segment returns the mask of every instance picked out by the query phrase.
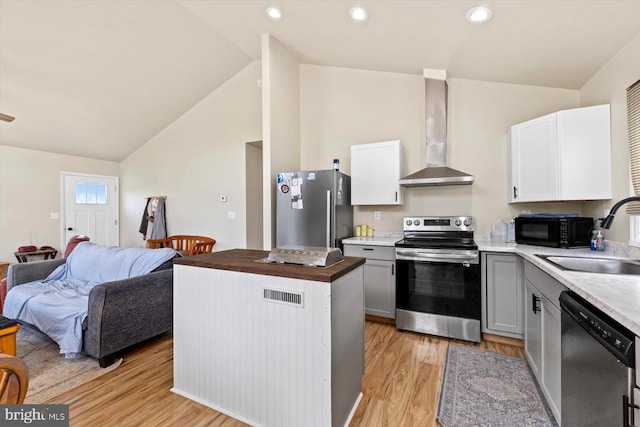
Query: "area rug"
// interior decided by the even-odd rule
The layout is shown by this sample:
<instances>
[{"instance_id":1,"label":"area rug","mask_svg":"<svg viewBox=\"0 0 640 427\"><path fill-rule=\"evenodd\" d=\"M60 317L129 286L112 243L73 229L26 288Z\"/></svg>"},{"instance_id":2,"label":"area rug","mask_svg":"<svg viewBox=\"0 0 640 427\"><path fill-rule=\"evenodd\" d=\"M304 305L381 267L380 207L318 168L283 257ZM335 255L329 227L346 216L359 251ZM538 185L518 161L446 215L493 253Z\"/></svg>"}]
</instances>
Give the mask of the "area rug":
<instances>
[{"instance_id":1,"label":"area rug","mask_svg":"<svg viewBox=\"0 0 640 427\"><path fill-rule=\"evenodd\" d=\"M117 359L114 364L106 368L100 368L98 360L87 356L82 355L77 359L65 359L64 355L60 354L58 345L46 335L35 329L23 325L18 332L16 340L17 356L25 362L29 369L29 385L25 403L42 403L68 390L114 370L120 365L123 359Z\"/></svg>"},{"instance_id":2,"label":"area rug","mask_svg":"<svg viewBox=\"0 0 640 427\"><path fill-rule=\"evenodd\" d=\"M557 427L557 424L525 360L488 351L454 344L449 344L437 418L444 427L489 426L522 426Z\"/></svg>"}]
</instances>

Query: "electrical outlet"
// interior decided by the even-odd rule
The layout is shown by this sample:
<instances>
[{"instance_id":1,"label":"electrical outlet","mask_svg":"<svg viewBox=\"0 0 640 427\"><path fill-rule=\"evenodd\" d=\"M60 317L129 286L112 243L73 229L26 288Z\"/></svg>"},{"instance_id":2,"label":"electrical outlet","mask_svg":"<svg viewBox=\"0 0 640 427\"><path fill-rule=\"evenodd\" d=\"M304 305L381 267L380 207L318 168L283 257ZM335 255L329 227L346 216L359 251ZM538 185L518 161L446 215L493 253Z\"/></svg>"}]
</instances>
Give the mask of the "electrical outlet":
<instances>
[{"instance_id":1,"label":"electrical outlet","mask_svg":"<svg viewBox=\"0 0 640 427\"><path fill-rule=\"evenodd\" d=\"M228 211L227 214L227 218L230 219L236 219L236 212L234 211Z\"/></svg>"},{"instance_id":2,"label":"electrical outlet","mask_svg":"<svg viewBox=\"0 0 640 427\"><path fill-rule=\"evenodd\" d=\"M219 201L223 203L227 202L227 196L225 195L221 195L223 196L219 196Z\"/></svg>"},{"instance_id":3,"label":"electrical outlet","mask_svg":"<svg viewBox=\"0 0 640 427\"><path fill-rule=\"evenodd\" d=\"M374 211L374 220L380 220L381 218L381 212L379 211Z\"/></svg>"}]
</instances>

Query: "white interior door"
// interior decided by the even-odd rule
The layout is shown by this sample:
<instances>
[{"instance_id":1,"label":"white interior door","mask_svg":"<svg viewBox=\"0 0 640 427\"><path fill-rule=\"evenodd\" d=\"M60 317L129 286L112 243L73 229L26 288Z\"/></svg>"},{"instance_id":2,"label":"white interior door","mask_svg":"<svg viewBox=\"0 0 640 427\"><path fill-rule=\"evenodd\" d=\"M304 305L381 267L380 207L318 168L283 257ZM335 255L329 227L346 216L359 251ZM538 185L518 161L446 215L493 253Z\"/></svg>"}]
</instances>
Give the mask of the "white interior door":
<instances>
[{"instance_id":1,"label":"white interior door","mask_svg":"<svg viewBox=\"0 0 640 427\"><path fill-rule=\"evenodd\" d=\"M63 191L64 207L63 220L64 232L63 230L64 241L62 247L64 248L71 237L80 234L89 236L91 242L102 245L119 246L119 218L118 181L118 177L74 174L63 173L64 187Z\"/></svg>"}]
</instances>

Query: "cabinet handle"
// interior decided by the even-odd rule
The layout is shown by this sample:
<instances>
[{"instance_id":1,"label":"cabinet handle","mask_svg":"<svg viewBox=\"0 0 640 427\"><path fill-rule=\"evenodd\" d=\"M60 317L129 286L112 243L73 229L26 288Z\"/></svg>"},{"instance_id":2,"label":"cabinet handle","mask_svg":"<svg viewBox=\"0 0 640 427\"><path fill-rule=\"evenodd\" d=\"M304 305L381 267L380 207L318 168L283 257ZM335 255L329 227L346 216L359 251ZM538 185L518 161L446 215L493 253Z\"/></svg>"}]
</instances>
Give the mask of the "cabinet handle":
<instances>
[{"instance_id":1,"label":"cabinet handle","mask_svg":"<svg viewBox=\"0 0 640 427\"><path fill-rule=\"evenodd\" d=\"M397 203L398 199L398 193L396 190L395 195L395 200Z\"/></svg>"},{"instance_id":2,"label":"cabinet handle","mask_svg":"<svg viewBox=\"0 0 640 427\"><path fill-rule=\"evenodd\" d=\"M518 197L518 191L516 186L513 186L513 197L514 199Z\"/></svg>"},{"instance_id":3,"label":"cabinet handle","mask_svg":"<svg viewBox=\"0 0 640 427\"><path fill-rule=\"evenodd\" d=\"M539 310L538 303L540 300L536 295L532 293L532 310L534 314L538 312Z\"/></svg>"},{"instance_id":4,"label":"cabinet handle","mask_svg":"<svg viewBox=\"0 0 640 427\"><path fill-rule=\"evenodd\" d=\"M371 248L362 248L362 250L367 251L372 251L375 249Z\"/></svg>"},{"instance_id":5,"label":"cabinet handle","mask_svg":"<svg viewBox=\"0 0 640 427\"><path fill-rule=\"evenodd\" d=\"M395 274L395 264L392 264L392 276L396 275Z\"/></svg>"}]
</instances>

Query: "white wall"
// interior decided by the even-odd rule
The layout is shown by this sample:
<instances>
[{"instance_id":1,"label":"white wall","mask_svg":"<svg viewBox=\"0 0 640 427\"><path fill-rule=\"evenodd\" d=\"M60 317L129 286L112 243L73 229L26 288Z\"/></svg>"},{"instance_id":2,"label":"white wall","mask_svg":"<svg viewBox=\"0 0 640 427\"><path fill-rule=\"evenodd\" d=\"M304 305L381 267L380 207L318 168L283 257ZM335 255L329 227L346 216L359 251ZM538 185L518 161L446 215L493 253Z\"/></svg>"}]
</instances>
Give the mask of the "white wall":
<instances>
[{"instance_id":1,"label":"white wall","mask_svg":"<svg viewBox=\"0 0 640 427\"><path fill-rule=\"evenodd\" d=\"M277 172L296 171L300 169L300 104L299 65L298 61L280 42L270 35L264 34L262 38L262 68L263 140L263 218L264 232L263 243L264 249L269 250L275 245L275 209L276 195L275 180Z\"/></svg>"},{"instance_id":2,"label":"white wall","mask_svg":"<svg viewBox=\"0 0 640 427\"><path fill-rule=\"evenodd\" d=\"M215 250L246 246L246 220L252 216L245 207L245 142L269 138L271 146L264 156L267 200L271 203L275 172L287 170L332 168L332 158L341 159L341 170L350 173L350 145L400 138L405 151L404 173L411 173L423 167L425 158L424 101L423 77L416 75L379 72L299 64L275 38L267 37L269 67L253 62L121 163L110 162L0 146L0 260L13 262L13 250L24 244L60 246L60 221L49 219L49 212L60 212L60 171L121 176L121 246L142 246L138 228L146 196L166 193L169 234L207 234L219 240ZM537 212L580 212L593 217L602 216L602 209L629 194L625 88L640 77L640 38L639 34L593 77L580 91L456 79L449 80L449 132L448 165L476 176L473 186L406 188L406 205L397 207L356 207L355 223L367 223L379 230L399 230L403 215L471 214L477 218L477 233L487 234L496 218L509 219L525 208ZM506 135L510 125L561 109L602 103L612 103L613 202L506 204ZM627 216L619 215L606 237L625 243L628 239ZM265 235L271 236L272 210L265 208ZM263 100L270 113L263 119L261 108ZM382 220L374 221L373 211L382 211ZM227 219L227 211L236 212L237 219ZM228 196L228 203L217 202L220 195ZM264 94L255 82L262 77Z\"/></svg>"},{"instance_id":3,"label":"white wall","mask_svg":"<svg viewBox=\"0 0 640 427\"><path fill-rule=\"evenodd\" d=\"M589 216L600 217L604 216L604 209L610 207L616 202L630 195L629 180L628 130L627 123L626 98L626 88L640 79L640 32L605 65L600 69L580 91L580 101L583 106L611 103L612 165L612 190L613 200L604 202L588 202L584 204L584 213ZM604 231L605 238L626 244L629 240L629 221L623 207L618 213L611 229ZM594 169L597 174L597 164Z\"/></svg>"},{"instance_id":4,"label":"white wall","mask_svg":"<svg viewBox=\"0 0 640 427\"><path fill-rule=\"evenodd\" d=\"M449 166L474 175L477 181L470 186L405 188L405 205L390 207L356 207L354 215L355 224L366 223L381 231L401 230L401 218L406 215L472 215L476 217L478 233L487 234L497 218L508 220L524 209L540 212L581 212L580 203L545 203L508 205L506 201L506 153L507 133L511 125L557 110L579 106L579 91L456 79L449 79L449 137L447 162ZM404 149L404 174L412 173L424 167L426 159L424 112L424 81L422 76L310 65L301 65L300 87L301 111L301 170L331 168L333 158L340 158L341 170L350 173L350 145L396 139L400 139ZM374 211L381 211L381 220L374 220Z\"/></svg>"},{"instance_id":5,"label":"white wall","mask_svg":"<svg viewBox=\"0 0 640 427\"><path fill-rule=\"evenodd\" d=\"M54 212L61 213L61 171L101 175L119 176L119 166L117 162L97 160L0 145L0 260L13 263L17 261L13 254L19 246L32 245L39 247L46 245L59 249L58 257L62 256L67 242L62 247L61 219L50 219L50 213Z\"/></svg>"},{"instance_id":6,"label":"white wall","mask_svg":"<svg viewBox=\"0 0 640 427\"><path fill-rule=\"evenodd\" d=\"M451 79L449 87L449 163L453 167L474 175L476 180L472 185L472 215L477 219L477 232L484 234L489 233L494 222L498 217L506 221L516 216L524 210L535 212L566 213L581 213L581 202L521 203L507 204L507 146L509 129L514 124L560 110L579 107L579 95L577 91L571 90L458 79Z\"/></svg>"},{"instance_id":7,"label":"white wall","mask_svg":"<svg viewBox=\"0 0 640 427\"><path fill-rule=\"evenodd\" d=\"M166 207L168 234L191 234L209 236L217 240L214 250L246 247L245 170L245 143L261 139L261 90L257 83L261 70L260 62L254 61L135 152L121 162L121 246L142 246L144 242L138 230L145 203L145 197L155 195L167 195ZM236 219L227 219L228 212L236 212ZM219 202L220 195L226 195L228 201L224 203Z\"/></svg>"}]
</instances>

